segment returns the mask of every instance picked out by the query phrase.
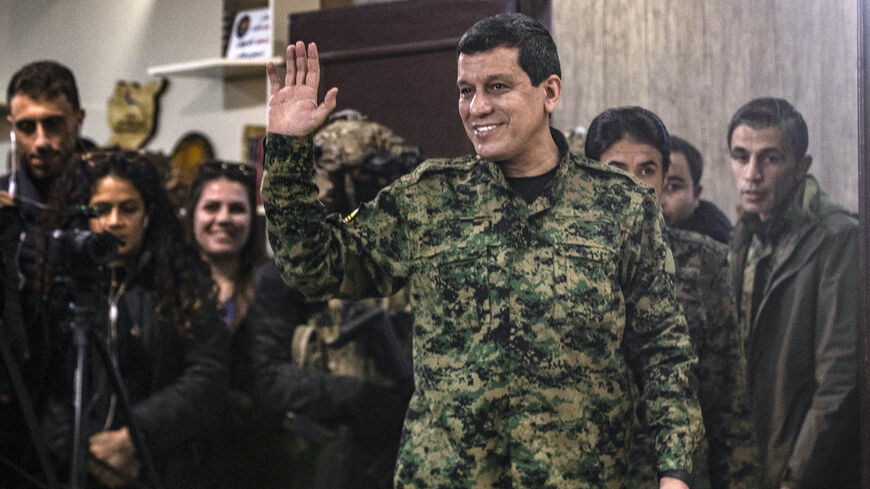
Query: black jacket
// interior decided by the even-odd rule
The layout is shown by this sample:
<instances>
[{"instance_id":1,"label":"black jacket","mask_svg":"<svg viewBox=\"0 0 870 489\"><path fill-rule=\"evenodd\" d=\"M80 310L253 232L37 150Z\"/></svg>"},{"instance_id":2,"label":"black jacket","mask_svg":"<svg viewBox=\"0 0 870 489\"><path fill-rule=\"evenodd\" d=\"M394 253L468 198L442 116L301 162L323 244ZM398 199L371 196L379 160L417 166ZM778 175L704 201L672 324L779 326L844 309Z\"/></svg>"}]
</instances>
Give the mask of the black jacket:
<instances>
[{"instance_id":1,"label":"black jacket","mask_svg":"<svg viewBox=\"0 0 870 489\"><path fill-rule=\"evenodd\" d=\"M252 336L241 370L241 380L252 397L280 418L290 414L292 429L318 438L317 432L331 432L340 440L343 432L349 434L350 446L341 444L351 455L351 465L360 464L373 480L374 487L390 486L402 422L410 393L376 384L356 377L334 374L298 365L291 352L295 330L315 311L320 312L322 305L308 304L301 293L283 283L275 262L270 260L260 270L257 277L254 300L249 309L246 322ZM353 487L368 487L368 483L342 472L347 469L328 462L326 466L319 466L315 475L295 474L286 487L295 487L307 481L312 486L346 487L349 482ZM324 470L343 482L339 482L334 486L322 480ZM307 480L310 475L314 482Z\"/></svg>"},{"instance_id":2,"label":"black jacket","mask_svg":"<svg viewBox=\"0 0 870 489\"><path fill-rule=\"evenodd\" d=\"M132 420L142 433L164 487L213 487L221 485L222 471L217 466L218 423L226 402L227 380L228 331L217 312L216 305L206 303L209 320L204 324L193 324L191 337L184 336L173 326L158 318L154 298L154 273L147 253L143 253L138 264L118 283L127 282L126 291L119 298L116 343L108 340L110 327L107 302L109 280L100 280L97 312L93 318L91 340L106 344L117 357L122 377L130 395ZM58 354L60 360L45 415L45 430L52 453L60 460L68 460L71 443L72 413L72 378L75 356L72 344L61 342ZM111 412L111 387L106 369L95 353L95 345L90 344L88 378L91 383L91 393L85 397L89 410L85 425L85 438L103 429ZM117 406L108 429L113 430L130 424L126 413Z\"/></svg>"},{"instance_id":3,"label":"black jacket","mask_svg":"<svg viewBox=\"0 0 870 489\"><path fill-rule=\"evenodd\" d=\"M705 200L701 200L698 206L688 218L673 227L680 229L697 232L711 237L716 240L723 243L728 244L732 226L726 215L717 207L712 203Z\"/></svg>"}]
</instances>

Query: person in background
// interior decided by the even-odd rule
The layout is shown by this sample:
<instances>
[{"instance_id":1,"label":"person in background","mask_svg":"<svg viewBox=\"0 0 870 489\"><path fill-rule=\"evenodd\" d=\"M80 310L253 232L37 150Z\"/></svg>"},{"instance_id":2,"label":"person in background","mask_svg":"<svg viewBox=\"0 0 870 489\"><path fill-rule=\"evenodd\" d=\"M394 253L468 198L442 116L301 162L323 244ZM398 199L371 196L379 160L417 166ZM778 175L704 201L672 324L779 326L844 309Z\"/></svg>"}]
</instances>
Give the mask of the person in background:
<instances>
[{"instance_id":1,"label":"person in background","mask_svg":"<svg viewBox=\"0 0 870 489\"><path fill-rule=\"evenodd\" d=\"M50 197L57 179L74 153L94 149L93 143L78 136L85 114L80 105L78 91L73 73L65 66L55 61L37 61L26 65L17 71L9 81L6 92L7 116L13 141L13 171L0 176L0 207L5 214L19 223L25 236L14 248L5 246L0 262L5 280L4 296L0 302L7 335L28 390L27 395L38 408L45 374L44 367L48 359L44 356L47 333L35 317L38 313L31 288L35 265L38 214ZM24 462L33 451L22 448L22 441L31 439L26 424L21 415L20 399L7 378L6 368L0 370L0 455L14 462ZM0 480L13 480L13 474L7 475L8 465L0 463ZM35 327L28 330L18 326L26 321ZM20 284L19 275L25 278Z\"/></svg>"},{"instance_id":2,"label":"person in background","mask_svg":"<svg viewBox=\"0 0 870 489\"><path fill-rule=\"evenodd\" d=\"M89 263L83 256L54 258L57 241L50 241L37 261L40 271L38 284L50 319L58 332L43 424L46 439L62 473L71 465L73 402L74 345L65 326L70 296L78 302L82 291L91 291L99 300L90 321L89 363L85 365L85 393L82 422L90 486L119 487L135 481L150 482L145 475L147 456L153 460L157 476L164 487L213 487L222 485L221 470L213 464L218 442L214 437L227 392L227 330L218 314L217 299L208 270L196 251L185 243L181 226L167 198L160 177L147 158L139 152L107 150L88 153L72 161L61 176L43 222L52 229L84 229L94 233L108 233L120 241L116 255L104 267ZM105 348L126 386L131 404L129 412L123 408L109 380L109 366L101 361L96 348ZM86 278L70 288L58 277ZM132 432L138 428L145 447L136 446ZM93 209L93 217L68 209Z\"/></svg>"},{"instance_id":3,"label":"person in background","mask_svg":"<svg viewBox=\"0 0 870 489\"><path fill-rule=\"evenodd\" d=\"M186 228L202 258L209 266L212 278L218 286L218 296L226 312L225 320L232 333L238 329L244 318L253 296L254 277L259 266L265 259L264 241L258 238L256 223L256 171L246 164L218 161L207 161L200 165L191 185L190 195L185 210Z\"/></svg>"},{"instance_id":4,"label":"person in background","mask_svg":"<svg viewBox=\"0 0 870 489\"><path fill-rule=\"evenodd\" d=\"M387 298L356 301L333 299L314 311L299 293L282 282L274 261L261 270L249 319L254 333L246 383L253 396L285 419L284 425L293 441L294 475L284 483L291 488L390 488L404 415L413 386L411 359L411 322L406 288ZM421 159L419 149L409 145L386 126L368 120L353 110L336 114L314 136L316 158L315 171L320 201L330 211L347 216L391 182L414 168Z\"/></svg>"},{"instance_id":5,"label":"person in background","mask_svg":"<svg viewBox=\"0 0 870 489\"><path fill-rule=\"evenodd\" d=\"M50 196L52 188L57 178L64 170L71 154L95 149L95 144L78 136L86 113L79 104L79 95L74 76L68 67L54 61L38 61L25 66L15 73L7 86L6 101L9 111L7 118L11 126L14 139L14 151L17 168L14 172L0 176L0 204L11 205L10 190L21 200L30 205L44 204ZM36 216L32 207L22 210L32 223Z\"/></svg>"},{"instance_id":6,"label":"person in background","mask_svg":"<svg viewBox=\"0 0 870 489\"><path fill-rule=\"evenodd\" d=\"M731 224L725 214L712 203L700 198L703 188L701 181L703 166L703 159L699 151L687 141L675 136L671 136L671 161L665 176L665 183L660 196L663 213L668 226L696 232L707 235L720 242L727 244L731 230Z\"/></svg>"},{"instance_id":7,"label":"person in background","mask_svg":"<svg viewBox=\"0 0 870 489\"><path fill-rule=\"evenodd\" d=\"M692 342L699 361L693 370L692 383L698 394L707 436L696 453L693 489L754 489L757 482L756 462L757 450L753 443L752 426L749 416L745 380L746 365L736 321L736 312L728 280L727 246L701 234L668 227L667 235L676 265L675 285L677 298L686 317ZM634 175L661 196L671 157L670 140L666 127L654 113L640 107L621 107L605 110L590 123L585 146L585 155ZM639 430L633 456L634 482L631 488L650 488L655 460L651 430ZM643 418L645 413L640 409L637 415Z\"/></svg>"},{"instance_id":8,"label":"person in background","mask_svg":"<svg viewBox=\"0 0 870 489\"><path fill-rule=\"evenodd\" d=\"M263 230L258 228L256 217L256 171L250 166L240 163L210 160L200 164L191 182L190 192L184 207L184 221L189 241L208 265L211 277L217 286L224 322L230 333L230 388L228 409L223 413L222 428L227 444L225 454L229 476L227 487L242 488L257 488L278 487L283 479L282 472L292 461L285 457L281 449L280 424L266 413L265 409L248 396L240 379L246 354L251 345L251 330L247 320L247 314L254 295L254 279L265 258Z\"/></svg>"},{"instance_id":9,"label":"person in background","mask_svg":"<svg viewBox=\"0 0 870 489\"><path fill-rule=\"evenodd\" d=\"M742 332L746 340L751 405L761 452L763 475L762 489L859 488L859 392L858 325L860 298L859 269L859 231L857 217L834 202L808 172L813 159L808 153L808 128L802 116L788 101L777 98L758 98L737 109L728 126L727 141L742 214L734 230L729 259Z\"/></svg>"},{"instance_id":10,"label":"person in background","mask_svg":"<svg viewBox=\"0 0 870 489\"><path fill-rule=\"evenodd\" d=\"M557 49L547 28L528 16L508 12L478 21L462 37L457 48L457 91L459 116L478 155L427 161L348 216L328 215L316 199L312 135L336 105L337 89L328 90L321 105L317 99L320 69L316 45L299 42L286 48L287 75L281 81L273 64L266 65L271 88L264 163L263 197L272 245L283 279L312 299L384 297L407 285L414 319L414 393L407 412L394 481L396 487L624 487L633 420L632 375L640 380L642 398L655 434L658 473L653 476L662 489L688 487L683 479L691 469L691 455L702 431L687 376L695 359L684 320L673 297L673 262L662 234L664 222L652 191L620 172L570 153L563 135L550 127L550 116L559 105L562 83Z\"/></svg>"}]
</instances>

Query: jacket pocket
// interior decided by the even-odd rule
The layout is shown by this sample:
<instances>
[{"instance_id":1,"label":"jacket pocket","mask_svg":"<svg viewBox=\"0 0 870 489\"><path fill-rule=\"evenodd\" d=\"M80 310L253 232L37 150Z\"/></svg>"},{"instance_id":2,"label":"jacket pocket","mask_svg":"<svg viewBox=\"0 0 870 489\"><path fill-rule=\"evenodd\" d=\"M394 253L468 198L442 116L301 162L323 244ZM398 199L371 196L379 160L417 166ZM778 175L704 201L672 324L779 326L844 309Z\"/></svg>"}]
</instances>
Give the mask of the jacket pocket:
<instances>
[{"instance_id":1,"label":"jacket pocket","mask_svg":"<svg viewBox=\"0 0 870 489\"><path fill-rule=\"evenodd\" d=\"M624 302L619 285L615 252L597 243L575 241L559 243L554 247L553 284L554 301L551 313L556 327L563 328L563 348L588 358L586 364L593 365L610 357L620 341L624 322Z\"/></svg>"}]
</instances>

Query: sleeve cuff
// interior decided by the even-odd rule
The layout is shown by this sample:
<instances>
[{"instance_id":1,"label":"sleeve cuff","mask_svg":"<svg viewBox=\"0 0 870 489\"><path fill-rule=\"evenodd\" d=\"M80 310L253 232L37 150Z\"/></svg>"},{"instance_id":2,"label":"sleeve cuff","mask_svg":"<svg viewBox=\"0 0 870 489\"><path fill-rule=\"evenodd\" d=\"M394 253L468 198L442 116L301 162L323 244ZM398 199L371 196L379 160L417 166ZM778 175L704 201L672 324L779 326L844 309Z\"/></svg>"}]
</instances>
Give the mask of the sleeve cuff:
<instances>
[{"instance_id":1,"label":"sleeve cuff","mask_svg":"<svg viewBox=\"0 0 870 489\"><path fill-rule=\"evenodd\" d=\"M683 470L667 470L658 473L659 479L667 477L678 479L682 481L691 488L693 484L693 479L692 475L688 472Z\"/></svg>"}]
</instances>

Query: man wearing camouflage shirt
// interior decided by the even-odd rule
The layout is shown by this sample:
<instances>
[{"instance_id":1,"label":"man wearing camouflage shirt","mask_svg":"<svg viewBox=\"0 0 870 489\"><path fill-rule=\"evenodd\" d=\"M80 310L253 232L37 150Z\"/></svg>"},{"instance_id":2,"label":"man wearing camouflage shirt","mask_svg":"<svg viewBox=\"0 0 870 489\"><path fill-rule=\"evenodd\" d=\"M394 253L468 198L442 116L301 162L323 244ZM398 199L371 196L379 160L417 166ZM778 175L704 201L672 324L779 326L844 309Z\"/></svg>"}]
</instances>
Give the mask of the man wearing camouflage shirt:
<instances>
[{"instance_id":1,"label":"man wearing camouflage shirt","mask_svg":"<svg viewBox=\"0 0 870 489\"><path fill-rule=\"evenodd\" d=\"M626 486L627 454L632 439L632 375L639 380L641 397L654 428L660 488L685 488L693 451L702 430L687 375L694 362L684 321L673 298L673 260L663 238L664 223L653 193L625 175L568 152L564 136L549 127L549 117L559 103L561 84L558 56L552 38L542 25L521 14L503 14L482 20L465 33L458 47L459 113L478 156L426 162L347 217L323 216L313 183L311 134L336 105L337 88L330 89L318 106L319 62L315 45L288 46L286 86L282 87L273 65L268 66L271 90L263 190L271 241L284 278L312 298L386 296L407 283L414 317L414 371L416 388L406 418L395 478L397 487L503 487L620 488Z\"/></svg>"},{"instance_id":2,"label":"man wearing camouflage shirt","mask_svg":"<svg viewBox=\"0 0 870 489\"><path fill-rule=\"evenodd\" d=\"M693 372L692 380L698 393L706 433L704 441L696 452L693 489L757 489L757 448L754 443L753 428L749 416L745 378L746 362L737 324L737 314L728 278L728 247L707 236L677 228L668 228L667 236L676 264L675 285L676 297L686 317L692 343L699 361ZM637 106L607 109L596 117L589 126L584 149L586 156L631 173L650 186L659 198L671 163L671 139L665 126L655 113ZM656 461L649 428L639 429L632 451L632 489L646 489L652 487L650 474Z\"/></svg>"}]
</instances>

